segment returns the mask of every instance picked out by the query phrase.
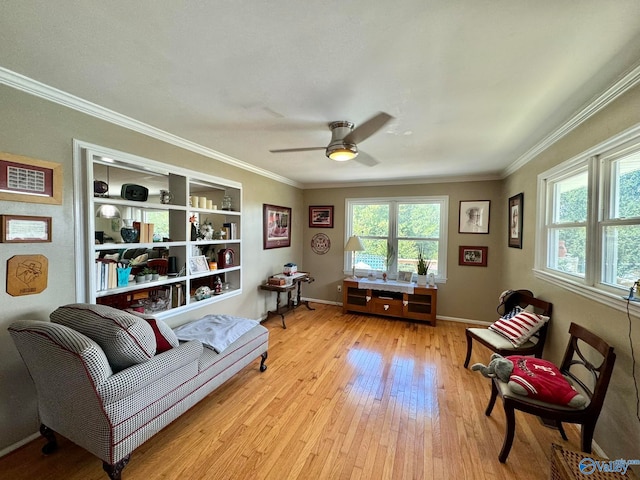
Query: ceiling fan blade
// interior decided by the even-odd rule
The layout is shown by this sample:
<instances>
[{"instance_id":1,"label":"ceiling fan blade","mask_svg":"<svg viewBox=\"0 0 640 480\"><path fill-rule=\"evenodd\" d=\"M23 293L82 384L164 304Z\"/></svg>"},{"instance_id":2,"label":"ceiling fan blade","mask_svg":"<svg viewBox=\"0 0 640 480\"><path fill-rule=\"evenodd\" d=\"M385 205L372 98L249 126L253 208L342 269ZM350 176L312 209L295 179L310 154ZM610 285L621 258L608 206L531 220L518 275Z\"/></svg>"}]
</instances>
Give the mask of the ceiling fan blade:
<instances>
[{"instance_id":1,"label":"ceiling fan blade","mask_svg":"<svg viewBox=\"0 0 640 480\"><path fill-rule=\"evenodd\" d=\"M355 161L362 164L367 166L372 167L380 163L380 162L368 154L364 152L360 151L358 155L354 160Z\"/></svg>"},{"instance_id":2,"label":"ceiling fan blade","mask_svg":"<svg viewBox=\"0 0 640 480\"><path fill-rule=\"evenodd\" d=\"M280 149L268 150L272 153L287 153L298 152L311 151L322 150L326 150L326 147L308 147L304 148L298 148L284 149Z\"/></svg>"},{"instance_id":3,"label":"ceiling fan blade","mask_svg":"<svg viewBox=\"0 0 640 480\"><path fill-rule=\"evenodd\" d=\"M356 144L360 143L378 131L389 121L394 118L390 115L384 112L379 112L379 113L358 126L344 138L345 143L352 143Z\"/></svg>"}]
</instances>

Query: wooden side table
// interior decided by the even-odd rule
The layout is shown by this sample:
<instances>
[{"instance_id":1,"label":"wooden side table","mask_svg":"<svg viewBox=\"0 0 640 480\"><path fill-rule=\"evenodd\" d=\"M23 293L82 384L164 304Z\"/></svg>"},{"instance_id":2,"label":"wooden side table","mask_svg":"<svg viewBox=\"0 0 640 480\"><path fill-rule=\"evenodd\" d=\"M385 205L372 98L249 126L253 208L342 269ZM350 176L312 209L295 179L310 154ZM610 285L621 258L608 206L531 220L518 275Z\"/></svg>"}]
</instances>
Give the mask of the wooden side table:
<instances>
[{"instance_id":1,"label":"wooden side table","mask_svg":"<svg viewBox=\"0 0 640 480\"><path fill-rule=\"evenodd\" d=\"M314 278L308 273L300 272L292 275L292 283L287 285L276 285L264 284L260 285L260 290L272 291L276 292L276 306L275 310L267 312L267 319L272 315L280 315L282 319L283 328L287 329L285 321L285 313L295 309L303 303L310 310L315 310L309 306L309 301L301 302L301 282L310 283L314 281ZM287 302L285 305L281 305L281 299L280 295L285 291L287 294ZM297 293L295 301L292 297L292 292L297 289Z\"/></svg>"}]
</instances>

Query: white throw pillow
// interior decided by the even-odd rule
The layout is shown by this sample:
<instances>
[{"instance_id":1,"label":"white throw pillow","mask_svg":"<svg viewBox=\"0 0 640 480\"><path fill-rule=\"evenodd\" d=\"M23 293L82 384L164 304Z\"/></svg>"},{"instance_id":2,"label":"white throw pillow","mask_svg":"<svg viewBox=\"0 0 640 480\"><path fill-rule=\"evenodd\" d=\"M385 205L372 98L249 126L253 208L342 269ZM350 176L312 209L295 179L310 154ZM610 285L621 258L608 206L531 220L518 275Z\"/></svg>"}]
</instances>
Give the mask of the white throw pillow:
<instances>
[{"instance_id":1,"label":"white throw pillow","mask_svg":"<svg viewBox=\"0 0 640 480\"><path fill-rule=\"evenodd\" d=\"M488 327L489 329L498 333L505 337L516 347L520 347L544 325L549 319L549 317L525 311L521 311L510 318L501 318Z\"/></svg>"}]
</instances>

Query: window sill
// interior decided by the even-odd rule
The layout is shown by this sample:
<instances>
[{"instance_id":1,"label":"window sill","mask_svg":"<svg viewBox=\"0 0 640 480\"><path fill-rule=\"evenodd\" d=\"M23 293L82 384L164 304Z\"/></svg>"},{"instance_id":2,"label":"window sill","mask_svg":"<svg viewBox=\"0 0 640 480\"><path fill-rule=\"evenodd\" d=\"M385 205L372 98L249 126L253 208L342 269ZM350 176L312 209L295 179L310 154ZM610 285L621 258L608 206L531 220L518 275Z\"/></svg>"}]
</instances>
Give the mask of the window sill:
<instances>
[{"instance_id":1,"label":"window sill","mask_svg":"<svg viewBox=\"0 0 640 480\"><path fill-rule=\"evenodd\" d=\"M583 285L577 282L573 282L563 277L557 276L545 271L534 269L533 272L535 277L542 280L565 289L589 299L623 312L627 312L634 317L640 317L640 302L636 301L629 301L623 298L624 295L618 295L600 290L593 287Z\"/></svg>"}]
</instances>

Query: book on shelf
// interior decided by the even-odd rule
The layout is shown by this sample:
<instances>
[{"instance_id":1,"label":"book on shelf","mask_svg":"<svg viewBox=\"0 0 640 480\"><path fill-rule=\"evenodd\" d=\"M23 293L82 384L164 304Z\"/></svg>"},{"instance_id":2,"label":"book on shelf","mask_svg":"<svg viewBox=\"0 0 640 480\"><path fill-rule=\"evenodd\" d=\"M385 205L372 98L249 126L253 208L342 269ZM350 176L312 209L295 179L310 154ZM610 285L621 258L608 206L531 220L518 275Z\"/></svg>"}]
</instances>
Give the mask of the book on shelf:
<instances>
[{"instance_id":1,"label":"book on shelf","mask_svg":"<svg viewBox=\"0 0 640 480\"><path fill-rule=\"evenodd\" d=\"M237 223L233 222L226 222L228 223L223 223L223 229L225 230L226 234L226 239L238 239Z\"/></svg>"}]
</instances>

